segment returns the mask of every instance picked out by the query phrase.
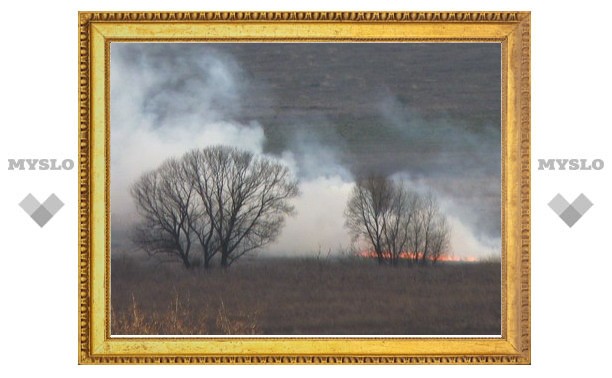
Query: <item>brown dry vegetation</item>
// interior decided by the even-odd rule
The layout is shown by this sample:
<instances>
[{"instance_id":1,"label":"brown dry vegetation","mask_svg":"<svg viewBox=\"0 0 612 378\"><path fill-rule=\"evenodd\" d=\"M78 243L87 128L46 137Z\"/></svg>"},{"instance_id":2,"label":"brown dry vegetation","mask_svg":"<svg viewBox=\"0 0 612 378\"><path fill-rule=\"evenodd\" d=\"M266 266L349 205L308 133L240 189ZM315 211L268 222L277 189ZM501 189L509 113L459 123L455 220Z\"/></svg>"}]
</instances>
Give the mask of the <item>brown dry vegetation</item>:
<instances>
[{"instance_id":1,"label":"brown dry vegetation","mask_svg":"<svg viewBox=\"0 0 612 378\"><path fill-rule=\"evenodd\" d=\"M337 335L495 335L501 333L501 276L499 263L440 264L426 267L396 266L379 266L372 260L350 259L307 259L271 258L240 262L226 270L186 270L178 264L156 265L128 258L113 260L111 283L111 333L116 335L135 334L196 334Z\"/></svg>"}]
</instances>

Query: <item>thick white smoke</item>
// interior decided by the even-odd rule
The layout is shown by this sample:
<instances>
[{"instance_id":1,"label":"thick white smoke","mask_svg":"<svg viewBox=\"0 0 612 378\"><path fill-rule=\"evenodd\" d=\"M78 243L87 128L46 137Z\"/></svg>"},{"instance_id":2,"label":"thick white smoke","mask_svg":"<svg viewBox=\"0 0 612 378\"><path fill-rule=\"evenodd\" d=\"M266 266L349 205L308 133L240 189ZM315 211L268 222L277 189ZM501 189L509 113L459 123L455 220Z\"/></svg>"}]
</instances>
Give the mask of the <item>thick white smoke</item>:
<instances>
[{"instance_id":1,"label":"thick white smoke","mask_svg":"<svg viewBox=\"0 0 612 378\"><path fill-rule=\"evenodd\" d=\"M266 135L264 121L248 118L249 112L244 110L246 96L268 96L252 89L266 86L252 86L253 77L249 77L232 57L211 45L188 49L180 45L111 43L111 208L114 245L122 240L131 223L138 218L128 189L144 172L157 167L166 158L179 156L191 149L221 144L233 146L260 154L265 152ZM288 165L300 181L301 196L293 201L297 215L287 218L284 229L276 242L266 247L262 254L277 255L335 254L350 247L351 239L344 225L344 211L354 180L350 170L340 159L338 148L344 141L340 138L332 139L309 132L308 119L301 119L305 127L293 127L285 151L274 157ZM405 173L402 177L419 190L435 192L452 225L452 251L456 256L487 257L499 253L501 242L475 231L479 221L470 218L471 202L460 200L475 194L432 178L412 179ZM419 139L428 125L421 120L410 122L392 100L379 109L393 127L402 127L411 139ZM496 190L495 185L488 185L487 198ZM497 182L486 179L488 184Z\"/></svg>"},{"instance_id":2,"label":"thick white smoke","mask_svg":"<svg viewBox=\"0 0 612 378\"><path fill-rule=\"evenodd\" d=\"M145 171L156 168L167 158L180 155L191 149L221 144L235 147L262 154L265 141L264 128L255 120L240 122L235 119L248 83L237 64L228 56L223 56L213 49L206 50L181 62L158 56L161 47L145 45L112 44L111 56L111 202L114 239L120 239L129 225L137 219L129 188ZM288 218L279 240L268 248L271 254L298 255L314 253L320 249L335 250L346 247L349 237L343 225L343 211L351 184L347 179L350 175L346 169L339 165L333 151L317 143L315 138L297 138L294 151L285 151L279 159L290 167L295 174L303 178L300 183L301 196L294 201L297 216Z\"/></svg>"},{"instance_id":3,"label":"thick white smoke","mask_svg":"<svg viewBox=\"0 0 612 378\"><path fill-rule=\"evenodd\" d=\"M135 210L130 193L130 187L141 174L158 166L168 157L179 156L191 149L220 144L234 146L260 154L265 138L263 128L255 121L239 122L231 116L240 106L241 93L244 89L240 80L241 72L238 66L228 57L221 56L213 51L183 60L178 56L168 55L165 46L113 43L111 47L111 207L114 241L122 237L132 222L136 219Z\"/></svg>"},{"instance_id":4,"label":"thick white smoke","mask_svg":"<svg viewBox=\"0 0 612 378\"><path fill-rule=\"evenodd\" d=\"M322 176L301 183L300 188L302 192L301 196L294 201L297 216L288 218L284 229L278 240L267 249L273 254L308 255L316 254L333 255L345 250L349 247L351 240L344 226L344 212L353 184L344 180L339 176Z\"/></svg>"}]
</instances>

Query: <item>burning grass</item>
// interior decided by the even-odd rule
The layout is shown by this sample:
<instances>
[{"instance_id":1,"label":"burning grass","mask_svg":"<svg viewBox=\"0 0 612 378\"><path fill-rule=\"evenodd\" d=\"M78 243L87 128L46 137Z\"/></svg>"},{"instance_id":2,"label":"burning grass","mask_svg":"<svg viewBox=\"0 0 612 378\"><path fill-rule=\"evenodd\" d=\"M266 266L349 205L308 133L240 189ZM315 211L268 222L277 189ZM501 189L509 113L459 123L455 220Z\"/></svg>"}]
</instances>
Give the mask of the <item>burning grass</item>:
<instances>
[{"instance_id":1,"label":"burning grass","mask_svg":"<svg viewBox=\"0 0 612 378\"><path fill-rule=\"evenodd\" d=\"M241 261L226 270L186 270L178 265L154 265L131 259L113 260L111 283L111 333L117 335L135 334L156 335L172 334L249 335L259 334L274 335L499 335L501 327L501 276L499 263L441 263L434 266L379 266L371 259L312 259L269 258L250 261Z\"/></svg>"}]
</instances>

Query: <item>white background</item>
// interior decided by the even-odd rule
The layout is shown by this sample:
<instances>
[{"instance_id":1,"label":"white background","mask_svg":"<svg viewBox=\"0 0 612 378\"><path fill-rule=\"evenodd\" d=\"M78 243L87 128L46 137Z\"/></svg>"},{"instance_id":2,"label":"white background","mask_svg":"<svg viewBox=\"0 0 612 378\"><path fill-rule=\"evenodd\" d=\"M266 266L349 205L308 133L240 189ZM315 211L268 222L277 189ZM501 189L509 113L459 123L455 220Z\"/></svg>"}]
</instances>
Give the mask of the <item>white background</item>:
<instances>
[{"instance_id":1,"label":"white background","mask_svg":"<svg viewBox=\"0 0 612 378\"><path fill-rule=\"evenodd\" d=\"M537 377L547 374L607 371L607 344L611 338L609 302L610 298L611 254L609 235L611 149L606 139L611 126L610 117L612 77L609 70L609 12L599 2L582 0L567 6L557 3L534 5L528 1L351 1L349 5L336 1L308 1L301 5L290 2L283 6L272 0L252 2L206 1L88 1L40 2L22 1L3 6L1 27L0 90L2 95L0 137L1 228L0 263L2 371L37 374L56 372L63 376L120 377L136 374L155 377L178 373L192 376L208 374L301 375L311 374L402 375L414 373L429 376L508 376ZM237 10L531 10L532 19L532 365L525 367L500 366L310 367L78 366L77 247L77 171L8 171L8 158L70 158L77 162L78 71L78 10ZM42 230L16 205L30 192L42 201L53 191L67 204ZM570 230L546 204L559 192L571 200L583 192L594 202L593 208ZM603 171L537 171L537 158L600 158L607 164Z\"/></svg>"}]
</instances>

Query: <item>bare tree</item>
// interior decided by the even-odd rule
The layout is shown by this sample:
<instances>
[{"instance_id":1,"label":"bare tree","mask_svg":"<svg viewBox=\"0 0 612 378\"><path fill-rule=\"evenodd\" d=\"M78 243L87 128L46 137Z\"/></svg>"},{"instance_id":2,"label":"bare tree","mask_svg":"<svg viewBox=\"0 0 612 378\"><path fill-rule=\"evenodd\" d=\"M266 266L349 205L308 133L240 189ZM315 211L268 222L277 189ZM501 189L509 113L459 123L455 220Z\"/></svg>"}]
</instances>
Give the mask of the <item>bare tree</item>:
<instances>
[{"instance_id":1,"label":"bare tree","mask_svg":"<svg viewBox=\"0 0 612 378\"><path fill-rule=\"evenodd\" d=\"M448 249L450 229L445 217L440 211L439 206L433 194L421 195L407 187L405 183L396 181L380 176L371 176L357 181L349 200L345 212L346 224L355 239L364 239L370 244L376 254L378 262L381 264L387 261L394 265L398 265L400 258L404 257L415 263L425 263L429 261L437 261Z\"/></svg>"},{"instance_id":2,"label":"bare tree","mask_svg":"<svg viewBox=\"0 0 612 378\"><path fill-rule=\"evenodd\" d=\"M240 257L273 241L281 231L286 216L293 213L294 209L289 200L299 194L297 183L292 177L287 167L269 158L225 146L216 146L188 152L180 160L170 159L159 168L142 176L131 189L143 221L137 228L135 242L151 254L163 254L180 258L186 267L191 267L193 244L199 245L205 268L209 267L214 257L220 254L220 264L225 267L230 265Z\"/></svg>"},{"instance_id":3,"label":"bare tree","mask_svg":"<svg viewBox=\"0 0 612 378\"><path fill-rule=\"evenodd\" d=\"M412 237L415 242L412 248L414 255L415 261L424 264L428 261L432 242L432 238L436 231L435 228L436 224L435 221L439 214L439 205L431 192L421 196L415 217L415 221L412 228Z\"/></svg>"},{"instance_id":4,"label":"bare tree","mask_svg":"<svg viewBox=\"0 0 612 378\"><path fill-rule=\"evenodd\" d=\"M186 156L193 166L190 170L195 187L207 216L212 224L221 259L221 266L227 266L245 254L261 247L275 240L283 227L285 217L293 213L294 209L289 200L299 194L298 186L287 167L268 158L225 146L216 146L190 152Z\"/></svg>"},{"instance_id":5,"label":"bare tree","mask_svg":"<svg viewBox=\"0 0 612 378\"><path fill-rule=\"evenodd\" d=\"M407 251L410 238L409 230L414 221L415 215L418 209L419 203L419 198L417 194L407 188L402 182L393 184L393 194L391 202L391 206L384 222L384 237L386 249L389 255L388 257L393 265L397 265L403 253Z\"/></svg>"},{"instance_id":6,"label":"bare tree","mask_svg":"<svg viewBox=\"0 0 612 378\"><path fill-rule=\"evenodd\" d=\"M387 219L392 208L393 196L393 183L390 179L380 176L369 176L356 182L345 211L346 225L353 235L354 238L364 238L369 241L377 257L379 264L384 263L387 254L385 235Z\"/></svg>"},{"instance_id":7,"label":"bare tree","mask_svg":"<svg viewBox=\"0 0 612 378\"><path fill-rule=\"evenodd\" d=\"M150 255L164 255L181 260L186 268L192 267L192 247L194 239L193 229L197 227L195 224L197 209L195 193L187 178L184 164L174 159L169 159L157 169L144 174L131 188L131 193L135 201L137 209L143 219L134 229L133 240Z\"/></svg>"},{"instance_id":8,"label":"bare tree","mask_svg":"<svg viewBox=\"0 0 612 378\"><path fill-rule=\"evenodd\" d=\"M431 192L418 197L411 223L408 228L408 241L407 245L410 252L410 260L414 263L425 264L438 261L448 250L450 237L450 227L445 215L441 213L439 205L435 197Z\"/></svg>"},{"instance_id":9,"label":"bare tree","mask_svg":"<svg viewBox=\"0 0 612 378\"><path fill-rule=\"evenodd\" d=\"M421 210L423 206L423 198L417 194L415 202L414 212L411 218L411 222L406 229L407 235L407 252L408 250L407 258L412 263L418 263L420 257L420 253L423 249L425 244L423 217L421 215Z\"/></svg>"},{"instance_id":10,"label":"bare tree","mask_svg":"<svg viewBox=\"0 0 612 378\"><path fill-rule=\"evenodd\" d=\"M211 176L210 171L198 152L198 150L193 150L183 155L182 159L186 168L186 175L191 186L195 192L197 197L197 211L194 215L197 219L192 229L199 243L204 260L204 268L209 268L213 259L219 250L219 244L215 232L216 214L212 210L212 204L208 196L202 194L207 193L211 190Z\"/></svg>"},{"instance_id":11,"label":"bare tree","mask_svg":"<svg viewBox=\"0 0 612 378\"><path fill-rule=\"evenodd\" d=\"M445 254L449 247L451 230L446 217L439 214L435 222L435 228L431 236L431 246L430 253L429 257L432 263L434 264Z\"/></svg>"}]
</instances>

